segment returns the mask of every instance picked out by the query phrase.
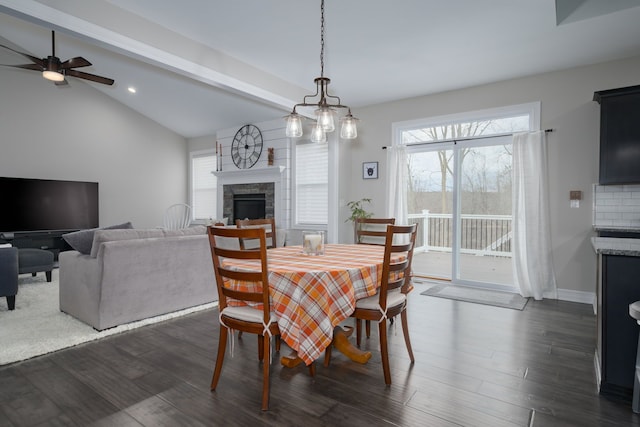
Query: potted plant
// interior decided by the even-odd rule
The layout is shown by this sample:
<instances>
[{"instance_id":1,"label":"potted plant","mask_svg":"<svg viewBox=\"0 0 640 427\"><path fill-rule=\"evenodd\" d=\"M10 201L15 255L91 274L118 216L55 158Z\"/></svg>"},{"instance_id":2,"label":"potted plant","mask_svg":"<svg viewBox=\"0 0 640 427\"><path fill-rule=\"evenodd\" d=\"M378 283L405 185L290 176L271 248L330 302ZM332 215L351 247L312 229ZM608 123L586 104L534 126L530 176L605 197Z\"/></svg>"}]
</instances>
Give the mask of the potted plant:
<instances>
[{"instance_id":1,"label":"potted plant","mask_svg":"<svg viewBox=\"0 0 640 427\"><path fill-rule=\"evenodd\" d=\"M371 203L371 199L367 198L363 198L356 201L348 201L347 205L351 212L350 217L344 222L352 221L354 224L354 242L358 243L357 238L356 220L359 218L370 218L373 214L373 213L366 211L364 207L365 203Z\"/></svg>"}]
</instances>

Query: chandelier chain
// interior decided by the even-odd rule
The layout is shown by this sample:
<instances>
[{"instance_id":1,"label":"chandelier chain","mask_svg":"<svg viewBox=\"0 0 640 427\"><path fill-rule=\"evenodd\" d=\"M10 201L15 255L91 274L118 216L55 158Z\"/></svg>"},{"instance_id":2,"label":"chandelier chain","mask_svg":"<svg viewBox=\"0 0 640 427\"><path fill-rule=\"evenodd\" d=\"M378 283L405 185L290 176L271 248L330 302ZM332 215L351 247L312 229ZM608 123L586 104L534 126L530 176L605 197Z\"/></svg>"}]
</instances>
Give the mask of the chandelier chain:
<instances>
[{"instance_id":1,"label":"chandelier chain","mask_svg":"<svg viewBox=\"0 0 640 427\"><path fill-rule=\"evenodd\" d=\"M321 3L321 46L320 55L321 73L321 77L324 77L324 44L325 46L324 37L324 31L325 27L324 20L324 0L322 0Z\"/></svg>"}]
</instances>

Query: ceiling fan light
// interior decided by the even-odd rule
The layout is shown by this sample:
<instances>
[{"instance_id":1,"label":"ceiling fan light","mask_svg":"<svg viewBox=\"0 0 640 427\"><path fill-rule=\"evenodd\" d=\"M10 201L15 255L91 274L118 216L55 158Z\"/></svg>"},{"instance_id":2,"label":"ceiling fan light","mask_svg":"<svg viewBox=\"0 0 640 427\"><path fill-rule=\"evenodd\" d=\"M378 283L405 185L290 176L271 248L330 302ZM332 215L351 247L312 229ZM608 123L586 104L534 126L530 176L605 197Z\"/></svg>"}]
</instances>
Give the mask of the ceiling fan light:
<instances>
[{"instance_id":1,"label":"ceiling fan light","mask_svg":"<svg viewBox=\"0 0 640 427\"><path fill-rule=\"evenodd\" d=\"M322 127L325 132L330 132L334 131L335 127L334 122L334 115L333 110L327 107L321 107L315 111L318 122Z\"/></svg>"},{"instance_id":2,"label":"ceiling fan light","mask_svg":"<svg viewBox=\"0 0 640 427\"><path fill-rule=\"evenodd\" d=\"M310 138L311 142L318 143L322 143L327 141L326 136L326 134L322 127L319 123L316 123L311 132Z\"/></svg>"},{"instance_id":3,"label":"ceiling fan light","mask_svg":"<svg viewBox=\"0 0 640 427\"><path fill-rule=\"evenodd\" d=\"M56 71L54 71L46 70L42 72L42 75L45 79L56 82L60 82L64 80L65 79L64 75Z\"/></svg>"},{"instance_id":4,"label":"ceiling fan light","mask_svg":"<svg viewBox=\"0 0 640 427\"><path fill-rule=\"evenodd\" d=\"M301 116L294 111L289 115L285 117L286 123L286 130L285 132L287 137L292 138L297 138L303 136Z\"/></svg>"}]
</instances>

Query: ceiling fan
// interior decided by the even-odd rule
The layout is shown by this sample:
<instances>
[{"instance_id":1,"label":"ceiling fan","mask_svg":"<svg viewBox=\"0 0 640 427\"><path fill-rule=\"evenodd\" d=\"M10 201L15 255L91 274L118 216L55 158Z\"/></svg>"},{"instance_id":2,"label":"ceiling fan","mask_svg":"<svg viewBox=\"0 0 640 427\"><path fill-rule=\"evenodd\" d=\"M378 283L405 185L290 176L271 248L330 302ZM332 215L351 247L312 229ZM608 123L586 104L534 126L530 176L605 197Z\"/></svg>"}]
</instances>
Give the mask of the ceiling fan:
<instances>
[{"instance_id":1,"label":"ceiling fan","mask_svg":"<svg viewBox=\"0 0 640 427\"><path fill-rule=\"evenodd\" d=\"M110 85L114 83L113 79L108 78L75 70L74 68L86 67L93 65L82 57L75 57L61 63L59 58L55 56L55 31L52 31L52 55L41 59L0 44L0 47L4 48L19 54L27 58L33 62L32 64L12 65L3 65L6 66L31 70L40 71L44 78L52 81L59 86L69 84L64 77L71 76L103 84Z\"/></svg>"}]
</instances>

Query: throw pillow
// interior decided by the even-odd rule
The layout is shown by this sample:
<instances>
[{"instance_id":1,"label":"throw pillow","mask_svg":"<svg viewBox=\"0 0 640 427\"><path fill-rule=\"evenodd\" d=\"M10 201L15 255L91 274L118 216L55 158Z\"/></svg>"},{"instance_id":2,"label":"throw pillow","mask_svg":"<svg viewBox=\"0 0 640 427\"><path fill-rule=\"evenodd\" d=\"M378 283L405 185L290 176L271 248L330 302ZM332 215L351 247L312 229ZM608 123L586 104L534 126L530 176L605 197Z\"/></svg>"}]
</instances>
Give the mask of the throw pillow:
<instances>
[{"instance_id":1,"label":"throw pillow","mask_svg":"<svg viewBox=\"0 0 640 427\"><path fill-rule=\"evenodd\" d=\"M7 248L12 247L12 244L8 243L2 243L4 244L0 244L0 248Z\"/></svg>"},{"instance_id":2,"label":"throw pillow","mask_svg":"<svg viewBox=\"0 0 640 427\"><path fill-rule=\"evenodd\" d=\"M104 229L132 229L133 227L130 221L125 223L114 225L102 228L87 229L69 233L62 235L63 239L75 250L88 256L91 252L94 235L97 230Z\"/></svg>"}]
</instances>

